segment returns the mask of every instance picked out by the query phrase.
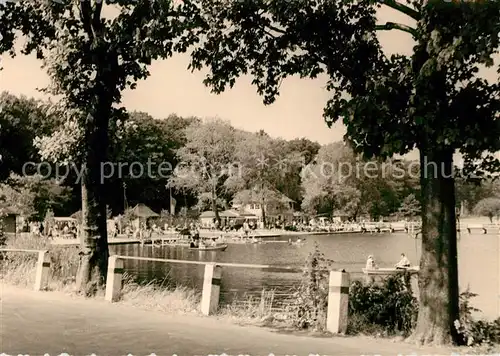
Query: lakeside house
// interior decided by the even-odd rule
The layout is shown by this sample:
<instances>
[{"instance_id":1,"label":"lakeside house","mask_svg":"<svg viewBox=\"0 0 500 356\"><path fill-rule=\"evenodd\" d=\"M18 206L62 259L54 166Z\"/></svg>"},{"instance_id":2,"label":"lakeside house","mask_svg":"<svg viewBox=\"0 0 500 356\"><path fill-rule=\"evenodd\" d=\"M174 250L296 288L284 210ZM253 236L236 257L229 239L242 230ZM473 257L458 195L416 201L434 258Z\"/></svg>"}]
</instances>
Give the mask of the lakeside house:
<instances>
[{"instance_id":1,"label":"lakeside house","mask_svg":"<svg viewBox=\"0 0 500 356\"><path fill-rule=\"evenodd\" d=\"M240 200L233 200L231 208L219 212L222 226L230 226L233 224L239 225L245 221L249 222L254 221L259 227L262 222L262 209L264 209L267 223L272 224L278 221L284 222L290 224L299 217L302 219L303 215L295 210L296 202L281 193L277 191L270 191L266 196L264 205L260 200L258 194L250 190L246 190L238 193ZM215 220L215 215L213 211L209 210L201 213L199 217L200 224L204 227L211 227Z\"/></svg>"},{"instance_id":2,"label":"lakeside house","mask_svg":"<svg viewBox=\"0 0 500 356\"><path fill-rule=\"evenodd\" d=\"M262 212L264 208L267 223L272 223L279 221L290 223L294 220L295 206L296 202L286 196L278 191L275 191L267 196L264 204L257 199L252 197L250 193L244 203L235 201L233 201L233 209L244 211L258 217L258 221L262 222Z\"/></svg>"},{"instance_id":3,"label":"lakeside house","mask_svg":"<svg viewBox=\"0 0 500 356\"><path fill-rule=\"evenodd\" d=\"M339 223L343 223L348 221L349 217L349 215L342 211L336 211L332 213L332 222Z\"/></svg>"}]
</instances>

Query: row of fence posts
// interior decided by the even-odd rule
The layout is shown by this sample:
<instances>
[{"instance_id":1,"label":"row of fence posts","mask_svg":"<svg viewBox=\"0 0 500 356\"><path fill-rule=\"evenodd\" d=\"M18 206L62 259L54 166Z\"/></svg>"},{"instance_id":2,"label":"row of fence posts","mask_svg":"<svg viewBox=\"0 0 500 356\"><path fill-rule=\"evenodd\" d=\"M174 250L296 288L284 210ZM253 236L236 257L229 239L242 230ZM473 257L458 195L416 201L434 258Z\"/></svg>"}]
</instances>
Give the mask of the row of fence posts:
<instances>
[{"instance_id":1,"label":"row of fence posts","mask_svg":"<svg viewBox=\"0 0 500 356\"><path fill-rule=\"evenodd\" d=\"M343 270L341 271L330 271L329 280L329 289L327 319L327 330L333 333L345 333L347 328L348 301L349 295L350 275ZM218 311L222 273L222 267L213 263L206 263L205 266L201 305L201 312L205 315L212 315ZM123 286L124 262L119 256L111 256L109 259L106 283L105 300L111 302L115 302L120 299ZM1 249L2 252L15 252L38 253L34 291L40 291L48 289L50 276L50 267L51 263L49 251Z\"/></svg>"},{"instance_id":2,"label":"row of fence posts","mask_svg":"<svg viewBox=\"0 0 500 356\"><path fill-rule=\"evenodd\" d=\"M349 273L343 271L330 271L329 280L329 288L327 318L327 330L332 333L345 333L347 329L348 305L349 295L350 277ZM207 263L205 266L201 305L201 312L205 315L213 315L218 311L222 273L222 267L214 263ZM109 302L117 302L120 298L123 285L124 261L118 256L111 256L109 259L105 296L105 300Z\"/></svg>"},{"instance_id":3,"label":"row of fence posts","mask_svg":"<svg viewBox=\"0 0 500 356\"><path fill-rule=\"evenodd\" d=\"M333 333L345 333L347 328L350 275L344 271L331 271L329 277L329 288L327 322L327 330ZM201 312L205 315L209 315L213 314L217 311L219 304L220 289L222 273L222 267L208 262L205 267L201 306ZM105 299L110 302L115 302L120 298L123 285L124 263L120 256L111 256L109 259L106 288ZM46 290L49 284L51 259L50 261L49 251L10 249L0 249L0 252L13 252L36 253L38 254L34 291ZM500 317L500 268L498 274L498 314ZM500 253L500 228L498 231L499 251Z\"/></svg>"}]
</instances>

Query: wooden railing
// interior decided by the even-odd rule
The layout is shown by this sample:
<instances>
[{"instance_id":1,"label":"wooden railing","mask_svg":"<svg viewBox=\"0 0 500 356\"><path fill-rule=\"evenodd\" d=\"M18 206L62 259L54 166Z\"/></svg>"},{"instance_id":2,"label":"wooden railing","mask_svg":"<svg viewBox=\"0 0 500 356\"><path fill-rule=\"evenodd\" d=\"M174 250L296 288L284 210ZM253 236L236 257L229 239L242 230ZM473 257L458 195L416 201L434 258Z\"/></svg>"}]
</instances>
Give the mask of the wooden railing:
<instances>
[{"instance_id":1,"label":"wooden railing","mask_svg":"<svg viewBox=\"0 0 500 356\"><path fill-rule=\"evenodd\" d=\"M469 224L465 226L465 228L468 233L473 233L471 232L480 230L483 234L494 233L500 233L500 225L496 224ZM462 226L461 224L460 229L463 229Z\"/></svg>"}]
</instances>

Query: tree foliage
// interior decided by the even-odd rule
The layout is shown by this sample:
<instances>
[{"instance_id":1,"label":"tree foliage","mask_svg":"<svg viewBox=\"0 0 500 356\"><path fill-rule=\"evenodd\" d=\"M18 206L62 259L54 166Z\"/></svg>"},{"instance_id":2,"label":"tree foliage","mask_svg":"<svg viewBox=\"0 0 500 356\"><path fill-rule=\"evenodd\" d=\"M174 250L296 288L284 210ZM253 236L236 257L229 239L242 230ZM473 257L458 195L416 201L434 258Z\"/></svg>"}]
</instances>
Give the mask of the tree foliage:
<instances>
[{"instance_id":1,"label":"tree foliage","mask_svg":"<svg viewBox=\"0 0 500 356\"><path fill-rule=\"evenodd\" d=\"M282 140L272 138L263 131L256 133L239 132L240 137L236 145L235 158L240 168L238 175L233 175L229 181L235 192L241 192L235 199L244 204L251 202L263 206L261 219L266 224L266 208L272 202L280 205L284 205L282 194L278 189L280 186L284 191L283 186L287 177L291 178L292 172L298 172L303 163L304 159L301 152L293 150ZM294 186L291 180L289 192L298 193L293 191Z\"/></svg>"},{"instance_id":2,"label":"tree foliage","mask_svg":"<svg viewBox=\"0 0 500 356\"><path fill-rule=\"evenodd\" d=\"M359 190L356 186L357 162L354 152L340 141L329 145L323 146L319 151L313 163L305 167L302 173L303 181L304 199L302 203L304 209L311 212L324 213L331 213L335 210L340 210L351 217L356 217L359 212L361 194Z\"/></svg>"},{"instance_id":3,"label":"tree foliage","mask_svg":"<svg viewBox=\"0 0 500 356\"><path fill-rule=\"evenodd\" d=\"M347 135L356 150L360 150L369 156L390 156L396 153L401 155L430 142L441 149L459 149L469 163L481 158L484 151L496 152L500 147L498 140L500 127L496 114L499 109L498 95L499 85L476 77L480 65L491 66L499 44L498 34L500 27L498 17L500 6L497 2L473 2L411 1L411 5L390 1L377 2L370 0L350 1L306 0L246 1L192 0L198 7L199 20L205 24L198 29L204 38L192 54L192 68L210 67L210 72L204 81L215 92L221 92L233 85L237 77L248 73L252 75L259 94L263 95L265 103L275 102L281 81L291 75L314 78L323 73L329 77L327 88L333 94L325 109L325 118L329 124L341 118L347 127ZM409 32L418 44L412 56L385 55L376 31L392 29ZM418 22L414 28L404 25L391 23L379 25L375 15L382 4L402 12ZM429 102L415 94L416 87L425 91L426 96L436 94L432 110ZM437 76L445 82L442 86L424 89ZM481 162L490 169L496 160L491 156ZM444 111L440 103L444 100L448 109ZM461 81L463 86L455 87Z\"/></svg>"},{"instance_id":4,"label":"tree foliage","mask_svg":"<svg viewBox=\"0 0 500 356\"><path fill-rule=\"evenodd\" d=\"M217 220L221 220L218 215L220 199L230 189L229 178L238 175L239 168L235 161L236 131L230 124L221 120L211 120L201 123L197 122L187 127L186 132L186 144L177 151L177 157L180 164L175 168L173 177L170 181L170 185L178 190L195 191L202 205L208 196Z\"/></svg>"},{"instance_id":5,"label":"tree foliage","mask_svg":"<svg viewBox=\"0 0 500 356\"><path fill-rule=\"evenodd\" d=\"M22 174L26 163L39 163L41 158L38 151L34 145L34 141L40 136L50 134L58 124L59 117L50 114L50 104L25 97L18 97L3 91L0 95L0 153L1 157L0 168L0 181L8 178L11 173Z\"/></svg>"},{"instance_id":6,"label":"tree foliage","mask_svg":"<svg viewBox=\"0 0 500 356\"><path fill-rule=\"evenodd\" d=\"M415 195L411 194L410 193L403 201L401 205L398 210L398 211L402 216L409 217L411 218L419 215L421 210L419 201L416 199Z\"/></svg>"},{"instance_id":7,"label":"tree foliage","mask_svg":"<svg viewBox=\"0 0 500 356\"><path fill-rule=\"evenodd\" d=\"M131 112L121 126L115 130L118 134L114 135L111 144L110 161L115 163L113 168L108 167L107 172L110 177L106 182L108 189L108 203L116 213L122 211L124 206L124 192L128 204L133 205L140 203L144 203L156 211L160 211L163 207L168 207L170 202L165 197L169 195L167 183L178 163L176 152L186 143L185 130L193 122L198 122L196 118L184 118L174 115L161 120L153 118L149 114L141 112Z\"/></svg>"},{"instance_id":8,"label":"tree foliage","mask_svg":"<svg viewBox=\"0 0 500 356\"><path fill-rule=\"evenodd\" d=\"M421 173L422 229L423 250L419 278L420 304L418 321L414 336L417 341L437 343L459 342L460 338L453 325L459 314L459 304L454 183L451 173L453 169L453 154L457 149L464 155L466 172L499 172L500 162L492 155L500 149L500 83L488 81L478 76L479 67L494 65L494 56L500 48L500 3L495 1L454 2L411 0L407 1L341 0L294 1L282 0L223 1L219 0L186 0L197 5L198 31L201 40L192 53L192 69L210 68L205 81L217 94L234 85L239 76L250 74L266 105L276 100L282 80L291 75L314 78L323 73L328 77L327 90L332 94L324 110L325 119L329 125L341 119L347 128L346 137L356 151L368 156L389 157L395 154L404 154L415 148L420 150L421 168L426 169L430 162L438 167L433 174ZM377 36L377 31L402 31L410 34L415 43L411 55L386 55ZM390 22L381 24L377 22L377 11L382 5L407 16L411 25Z\"/></svg>"},{"instance_id":9,"label":"tree foliage","mask_svg":"<svg viewBox=\"0 0 500 356\"><path fill-rule=\"evenodd\" d=\"M137 81L149 77L148 67L152 60L169 57L175 52L185 52L188 45L198 39L190 35L184 36L182 42L177 41L183 34L186 28L185 17L178 12L186 10L189 4L174 5L171 0L151 1L147 0L135 1L126 0L54 1L27 0L19 2L3 2L0 6L0 51L15 54L13 45L18 34L22 34L25 40L24 53L36 53L41 60L51 80L51 85L46 91L61 98L57 111L64 114L66 123L62 131L41 143L45 155L59 161L61 151L78 155L70 158L80 160L83 168L81 178L82 196L81 262L77 282L79 290L88 294L96 292L96 286L102 284L107 270L108 253L106 218L106 189L102 181L101 167L106 162L110 142L109 132L112 120L123 116L124 110L119 107L123 90L136 88ZM68 142L64 133L72 133Z\"/></svg>"},{"instance_id":10,"label":"tree foliage","mask_svg":"<svg viewBox=\"0 0 500 356\"><path fill-rule=\"evenodd\" d=\"M64 211L64 207L71 200L71 190L63 186L54 179L45 179L41 175L23 176L12 174L5 183L0 184L0 200L3 204L13 208L27 218L42 221L48 211L51 210L57 213Z\"/></svg>"},{"instance_id":11,"label":"tree foliage","mask_svg":"<svg viewBox=\"0 0 500 356\"><path fill-rule=\"evenodd\" d=\"M305 138L301 138L288 141L282 140L276 140L275 146L283 160L281 165L277 164L277 169L281 170L281 174L277 178L277 182L275 182L275 188L289 198L295 201L298 208L301 204L302 200L301 175L302 169L314 159L321 146L320 144Z\"/></svg>"},{"instance_id":12,"label":"tree foliage","mask_svg":"<svg viewBox=\"0 0 500 356\"><path fill-rule=\"evenodd\" d=\"M474 207L482 200L494 196L500 197L500 181L488 179L480 180L472 180L461 177L456 178L456 184L457 206L463 205L467 212L472 212Z\"/></svg>"},{"instance_id":13,"label":"tree foliage","mask_svg":"<svg viewBox=\"0 0 500 356\"><path fill-rule=\"evenodd\" d=\"M331 144L322 147L312 163L305 167L302 173L302 186L304 194L303 208L309 212L321 214L343 213L353 218L363 215L367 215L372 219L377 220L381 217L387 217L396 212L399 206L407 194L415 192L417 184L414 178L419 176L418 170L413 172L409 162L404 161L378 160L365 160L358 156L348 145L339 142Z\"/></svg>"},{"instance_id":14,"label":"tree foliage","mask_svg":"<svg viewBox=\"0 0 500 356\"><path fill-rule=\"evenodd\" d=\"M474 208L474 213L483 216L487 216L490 220L490 222L493 222L493 217L500 218L500 197L493 197L491 198L487 198L480 200Z\"/></svg>"}]
</instances>

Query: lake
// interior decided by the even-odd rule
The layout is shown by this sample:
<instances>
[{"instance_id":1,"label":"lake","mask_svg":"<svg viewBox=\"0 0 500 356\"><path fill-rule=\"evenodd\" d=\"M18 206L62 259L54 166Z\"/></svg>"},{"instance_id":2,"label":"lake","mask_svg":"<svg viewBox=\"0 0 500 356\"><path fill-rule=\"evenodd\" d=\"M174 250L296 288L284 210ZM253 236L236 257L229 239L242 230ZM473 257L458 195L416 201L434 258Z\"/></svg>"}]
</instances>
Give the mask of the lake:
<instances>
[{"instance_id":1,"label":"lake","mask_svg":"<svg viewBox=\"0 0 500 356\"><path fill-rule=\"evenodd\" d=\"M368 255L373 254L379 267L392 267L399 259L403 251L413 264L418 264L421 250L421 240L412 239L404 233L392 234L341 234L305 236L306 242L303 246L289 245L285 243L248 244L230 244L225 252L212 252L194 251L184 247L163 246L154 248L150 245L116 245L110 247L112 252L120 255L217 262L224 262L302 267L317 242L325 257L334 261L334 268L343 268L350 272L352 280L362 278L361 270L364 266ZM459 271L461 291L469 285L472 292L478 294L473 304L482 311L483 316L490 319L500 316L498 299L500 280L500 237L496 234L470 234L461 232L459 244ZM246 299L250 296L260 297L262 290L273 291L277 300L283 300L300 281L300 274L288 273L266 272L262 270L224 267L222 272L221 303L225 303ZM204 266L144 261L125 260L125 272L136 276L139 281L164 280L201 291L203 280ZM273 240L288 241L288 236Z\"/></svg>"}]
</instances>

